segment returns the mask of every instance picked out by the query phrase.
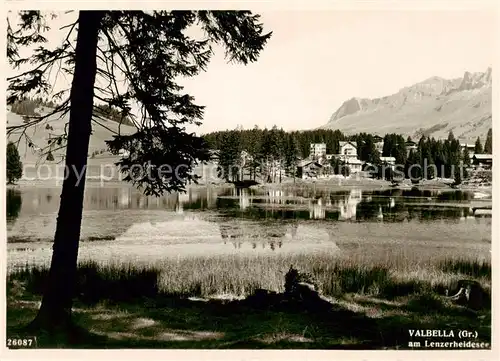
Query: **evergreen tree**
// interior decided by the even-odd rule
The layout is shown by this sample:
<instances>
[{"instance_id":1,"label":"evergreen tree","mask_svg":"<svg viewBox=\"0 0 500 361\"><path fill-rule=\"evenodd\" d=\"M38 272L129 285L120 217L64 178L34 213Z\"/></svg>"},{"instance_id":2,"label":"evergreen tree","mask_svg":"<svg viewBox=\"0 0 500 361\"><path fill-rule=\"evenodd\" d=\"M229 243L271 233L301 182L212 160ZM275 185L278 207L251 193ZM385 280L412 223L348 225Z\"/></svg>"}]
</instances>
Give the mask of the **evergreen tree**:
<instances>
[{"instance_id":1,"label":"evergreen tree","mask_svg":"<svg viewBox=\"0 0 500 361\"><path fill-rule=\"evenodd\" d=\"M489 154L493 154L493 146L492 131L491 127L488 131L484 147L484 153Z\"/></svg>"},{"instance_id":2,"label":"evergreen tree","mask_svg":"<svg viewBox=\"0 0 500 361\"><path fill-rule=\"evenodd\" d=\"M350 169L350 167L343 161L341 161L340 164L340 174L345 177L349 177L351 172Z\"/></svg>"},{"instance_id":3,"label":"evergreen tree","mask_svg":"<svg viewBox=\"0 0 500 361\"><path fill-rule=\"evenodd\" d=\"M340 174L340 168L341 164L340 160L336 157L332 157L330 161L330 166L333 171L334 174L336 175Z\"/></svg>"},{"instance_id":4,"label":"evergreen tree","mask_svg":"<svg viewBox=\"0 0 500 361\"><path fill-rule=\"evenodd\" d=\"M227 181L233 181L237 179L239 166L241 165L241 156L240 137L238 131L235 130L228 133L225 133L222 139L222 143L219 152L219 172L222 177Z\"/></svg>"},{"instance_id":5,"label":"evergreen tree","mask_svg":"<svg viewBox=\"0 0 500 361\"><path fill-rule=\"evenodd\" d=\"M465 167L469 167L471 165L471 161L468 149L466 147L463 151L463 154L462 158L463 164Z\"/></svg>"},{"instance_id":6,"label":"evergreen tree","mask_svg":"<svg viewBox=\"0 0 500 361\"><path fill-rule=\"evenodd\" d=\"M454 134L453 131L450 131L448 137L448 141L451 142L454 140L455 140Z\"/></svg>"},{"instance_id":7,"label":"evergreen tree","mask_svg":"<svg viewBox=\"0 0 500 361\"><path fill-rule=\"evenodd\" d=\"M350 167L342 160L336 157L332 157L329 164L332 170L335 175L342 175L347 178L350 174Z\"/></svg>"},{"instance_id":8,"label":"evergreen tree","mask_svg":"<svg viewBox=\"0 0 500 361\"><path fill-rule=\"evenodd\" d=\"M478 137L476 141L475 146L474 153L477 154L481 154L483 153L483 149L480 138Z\"/></svg>"},{"instance_id":9,"label":"evergreen tree","mask_svg":"<svg viewBox=\"0 0 500 361\"><path fill-rule=\"evenodd\" d=\"M376 148L374 140L372 135L364 133L360 133L356 138L356 140L358 147L358 158L363 161L373 164L377 164L379 162L380 158L379 152Z\"/></svg>"},{"instance_id":10,"label":"evergreen tree","mask_svg":"<svg viewBox=\"0 0 500 361\"><path fill-rule=\"evenodd\" d=\"M463 157L460 148L460 144L458 140L453 137L449 137L443 144L443 150L445 162L444 161L445 167L444 165L445 170L444 175L446 178L450 178L454 177L454 170L453 172L454 167L457 167Z\"/></svg>"},{"instance_id":11,"label":"evergreen tree","mask_svg":"<svg viewBox=\"0 0 500 361\"><path fill-rule=\"evenodd\" d=\"M275 182L276 170L276 163L280 158L280 154L278 132L276 126L272 126L274 127L270 130L265 129L263 135L262 140L262 144L260 153L263 164L265 181L270 182Z\"/></svg>"},{"instance_id":12,"label":"evergreen tree","mask_svg":"<svg viewBox=\"0 0 500 361\"><path fill-rule=\"evenodd\" d=\"M388 134L384 136L384 141L382 153L382 156L387 157L392 156L393 148L394 148L394 144L392 135Z\"/></svg>"},{"instance_id":13,"label":"evergreen tree","mask_svg":"<svg viewBox=\"0 0 500 361\"><path fill-rule=\"evenodd\" d=\"M414 150L411 150L409 154L405 163L404 171L404 175L406 179L411 178L410 173L410 168L414 163L412 162L416 161L414 159Z\"/></svg>"},{"instance_id":14,"label":"evergreen tree","mask_svg":"<svg viewBox=\"0 0 500 361\"><path fill-rule=\"evenodd\" d=\"M444 155L443 147L443 143L432 138L430 142L431 153L433 157L437 170L437 172L436 176L440 177L444 177L444 170L446 162Z\"/></svg>"},{"instance_id":15,"label":"evergreen tree","mask_svg":"<svg viewBox=\"0 0 500 361\"><path fill-rule=\"evenodd\" d=\"M432 154L430 146L428 143L425 149L425 156L426 164L424 164L425 168L424 169L427 179L432 179L436 176L435 167L435 163Z\"/></svg>"},{"instance_id":16,"label":"evergreen tree","mask_svg":"<svg viewBox=\"0 0 500 361\"><path fill-rule=\"evenodd\" d=\"M248 132L249 139L248 142L247 151L251 159L250 163L247 165L250 169L250 173L253 180L257 180L256 179L257 168L259 167L259 158L260 160L259 154L261 147L261 138L262 132L256 125L253 129Z\"/></svg>"},{"instance_id":17,"label":"evergreen tree","mask_svg":"<svg viewBox=\"0 0 500 361\"><path fill-rule=\"evenodd\" d=\"M291 175L295 178L297 162L297 148L296 141L292 134L288 134L286 138L286 145L284 157L285 159L285 168L288 175Z\"/></svg>"},{"instance_id":18,"label":"evergreen tree","mask_svg":"<svg viewBox=\"0 0 500 361\"><path fill-rule=\"evenodd\" d=\"M419 140L418 144L418 148L422 148L422 147L426 140L426 138L423 134Z\"/></svg>"},{"instance_id":19,"label":"evergreen tree","mask_svg":"<svg viewBox=\"0 0 500 361\"><path fill-rule=\"evenodd\" d=\"M460 166L462 169L462 174L464 179L468 178L468 173L467 168L469 168L471 164L471 161L468 150L466 147L463 151L462 159L461 162Z\"/></svg>"},{"instance_id":20,"label":"evergreen tree","mask_svg":"<svg viewBox=\"0 0 500 361\"><path fill-rule=\"evenodd\" d=\"M135 120L139 130L127 136L120 133L107 143L111 151L116 154L122 148L131 154L117 163L126 175L125 180L143 188L146 194L160 195L166 192L184 191L186 183L197 180L192 171L196 165L209 159L208 149L203 139L185 131L185 124L200 124L204 108L194 103L194 98L184 92L176 79L195 76L207 67L216 44L223 46L230 60L246 64L256 61L271 34L264 34L259 16L247 11L162 11L79 11L77 21L60 28L67 32L63 42L55 49L49 49L44 34L48 29L47 22L51 18L38 11L22 11L19 15L21 26L15 30L7 23L7 59L16 68L23 64L30 64L34 67L21 74L8 78L8 105L31 93L46 95L52 90L48 79L52 68L62 65L64 72L73 75L71 90L66 89L58 93L59 99L65 98L56 109L23 125L27 127L38 123L56 114L69 113L69 122L66 140L66 169L72 170L65 174L54 240L51 265L40 309L31 327L35 329L44 329L54 334L72 330L71 313L76 274L88 150L92 123L102 126L98 119L93 118L95 99L114 108L124 117L132 115L132 104L140 104L139 116ZM20 57L19 48L27 45L34 46L33 54L27 58ZM201 37L190 36L186 30L197 24L200 28ZM166 163L175 169L175 177L165 175L162 168ZM20 127L12 126L7 131L14 131ZM95 84L111 84L104 88ZM116 84L122 78L124 86Z\"/></svg>"},{"instance_id":21,"label":"evergreen tree","mask_svg":"<svg viewBox=\"0 0 500 361\"><path fill-rule=\"evenodd\" d=\"M277 168L278 173L279 171L279 183L283 182L282 181L282 178L283 170L286 170L286 150L288 145L287 144L287 136L286 132L282 129L277 130L277 141L278 153L276 162Z\"/></svg>"},{"instance_id":22,"label":"evergreen tree","mask_svg":"<svg viewBox=\"0 0 500 361\"><path fill-rule=\"evenodd\" d=\"M406 146L405 141L403 136L396 134L388 134L384 137L383 156L386 157L394 157L396 160L396 164L405 164L406 160Z\"/></svg>"},{"instance_id":23,"label":"evergreen tree","mask_svg":"<svg viewBox=\"0 0 500 361\"><path fill-rule=\"evenodd\" d=\"M6 150L6 177L9 184L13 184L22 177L23 167L18 150L16 146L13 142L8 142Z\"/></svg>"},{"instance_id":24,"label":"evergreen tree","mask_svg":"<svg viewBox=\"0 0 500 361\"><path fill-rule=\"evenodd\" d=\"M395 158L396 164L401 164L401 165L405 164L407 156L406 147L406 143L404 137L400 135L395 135L395 144L394 155L393 155Z\"/></svg>"},{"instance_id":25,"label":"evergreen tree","mask_svg":"<svg viewBox=\"0 0 500 361\"><path fill-rule=\"evenodd\" d=\"M458 185L462 183L462 171L463 171L461 167L459 166L455 166L454 169L454 184L457 185Z\"/></svg>"},{"instance_id":26,"label":"evergreen tree","mask_svg":"<svg viewBox=\"0 0 500 361\"><path fill-rule=\"evenodd\" d=\"M461 168L460 165L462 164L463 154L461 153L461 149L459 141L456 139L450 143L450 156L449 160L451 165L452 165L455 170Z\"/></svg>"},{"instance_id":27,"label":"evergreen tree","mask_svg":"<svg viewBox=\"0 0 500 361\"><path fill-rule=\"evenodd\" d=\"M416 150L418 151L411 151L408 158L408 168L406 171L407 176L415 183L418 183L422 177L422 170L421 159L420 150Z\"/></svg>"}]
</instances>

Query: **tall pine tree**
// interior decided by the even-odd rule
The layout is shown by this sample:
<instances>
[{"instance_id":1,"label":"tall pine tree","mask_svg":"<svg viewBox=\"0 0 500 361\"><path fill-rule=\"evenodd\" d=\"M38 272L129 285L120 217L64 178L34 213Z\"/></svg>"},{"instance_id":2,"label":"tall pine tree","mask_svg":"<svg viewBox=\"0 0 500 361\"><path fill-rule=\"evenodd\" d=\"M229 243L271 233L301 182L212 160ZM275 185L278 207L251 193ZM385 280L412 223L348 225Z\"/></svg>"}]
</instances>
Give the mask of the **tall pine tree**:
<instances>
[{"instance_id":1,"label":"tall pine tree","mask_svg":"<svg viewBox=\"0 0 500 361\"><path fill-rule=\"evenodd\" d=\"M475 144L474 153L477 154L481 154L483 153L483 149L481 141L479 137L478 137Z\"/></svg>"},{"instance_id":2,"label":"tall pine tree","mask_svg":"<svg viewBox=\"0 0 500 361\"><path fill-rule=\"evenodd\" d=\"M284 157L285 159L285 167L287 174L295 179L296 170L297 162L297 148L296 141L291 133L286 136L286 145Z\"/></svg>"},{"instance_id":3,"label":"tall pine tree","mask_svg":"<svg viewBox=\"0 0 500 361\"><path fill-rule=\"evenodd\" d=\"M6 150L6 176L8 184L13 184L22 177L23 167L17 147L13 142L8 142Z\"/></svg>"},{"instance_id":4,"label":"tall pine tree","mask_svg":"<svg viewBox=\"0 0 500 361\"><path fill-rule=\"evenodd\" d=\"M185 131L185 124L200 124L204 108L194 103L194 98L184 92L177 80L182 77L193 77L206 69L216 44L224 46L228 60L245 64L256 61L271 34L265 34L259 16L246 11L80 11L76 20L61 28L67 32L63 42L54 49L49 49L44 35L48 28L50 14L43 14L39 11L23 11L18 15L22 25L17 29L7 26L7 56L10 64L17 68L24 64L30 64L32 68L8 79L8 103L13 104L27 94L38 92L42 96L48 95L52 88L49 80L51 69L62 64L63 72L73 76L71 87L58 93L62 101L53 111L43 116L31 116L24 125L7 127L8 132L41 123L56 114L69 114L68 133L60 136L66 143L66 167L54 240L52 259L40 310L31 326L33 330L44 329L52 333L72 330L71 313L82 217L87 159L92 123L103 126L93 115L97 100L121 112L122 119L132 116L132 104L138 104L140 110L133 120L138 132L128 135L118 134L107 143L112 152L117 153L122 148L131 154L117 163L126 174L125 180L144 188L145 193L158 195L173 191L184 191L186 183L196 179L192 171L194 166L209 159L208 149L203 139ZM19 48L28 45L36 46L28 58L22 58ZM198 25L200 37L188 35L187 29ZM175 176L165 175L162 167L167 164L175 170ZM103 88L97 84L110 84Z\"/></svg>"},{"instance_id":5,"label":"tall pine tree","mask_svg":"<svg viewBox=\"0 0 500 361\"><path fill-rule=\"evenodd\" d=\"M491 127L488 131L484 147L484 153L489 154L493 154L493 139L492 131Z\"/></svg>"},{"instance_id":6,"label":"tall pine tree","mask_svg":"<svg viewBox=\"0 0 500 361\"><path fill-rule=\"evenodd\" d=\"M219 152L219 175L227 181L233 181L238 180L239 172L239 168L241 165L241 146L240 135L238 131L234 130L233 131L225 133L222 139L221 146Z\"/></svg>"}]
</instances>

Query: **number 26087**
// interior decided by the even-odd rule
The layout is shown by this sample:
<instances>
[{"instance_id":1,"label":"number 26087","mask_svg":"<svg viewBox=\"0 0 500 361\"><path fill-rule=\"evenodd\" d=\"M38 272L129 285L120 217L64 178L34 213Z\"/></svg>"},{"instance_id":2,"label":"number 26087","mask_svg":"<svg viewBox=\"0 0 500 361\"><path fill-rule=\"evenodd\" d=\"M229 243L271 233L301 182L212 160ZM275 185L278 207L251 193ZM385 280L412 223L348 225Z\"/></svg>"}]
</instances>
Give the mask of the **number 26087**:
<instances>
[{"instance_id":1,"label":"number 26087","mask_svg":"<svg viewBox=\"0 0 500 361\"><path fill-rule=\"evenodd\" d=\"M7 347L10 348L29 348L36 347L36 339L33 337L14 338L16 337L12 338L7 338Z\"/></svg>"}]
</instances>

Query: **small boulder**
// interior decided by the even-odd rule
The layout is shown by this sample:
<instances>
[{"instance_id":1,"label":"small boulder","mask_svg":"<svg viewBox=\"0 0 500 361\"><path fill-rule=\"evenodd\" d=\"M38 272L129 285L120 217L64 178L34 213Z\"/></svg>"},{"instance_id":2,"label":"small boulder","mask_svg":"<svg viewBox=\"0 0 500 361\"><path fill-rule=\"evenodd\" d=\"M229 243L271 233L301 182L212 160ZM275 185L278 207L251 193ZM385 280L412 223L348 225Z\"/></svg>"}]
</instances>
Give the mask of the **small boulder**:
<instances>
[{"instance_id":1,"label":"small boulder","mask_svg":"<svg viewBox=\"0 0 500 361\"><path fill-rule=\"evenodd\" d=\"M487 293L482 287L479 282L471 280L459 280L456 285L455 290L457 292L450 296L448 290L447 294L448 298L458 304L465 306L474 310L479 310L484 308L487 304L489 298Z\"/></svg>"}]
</instances>

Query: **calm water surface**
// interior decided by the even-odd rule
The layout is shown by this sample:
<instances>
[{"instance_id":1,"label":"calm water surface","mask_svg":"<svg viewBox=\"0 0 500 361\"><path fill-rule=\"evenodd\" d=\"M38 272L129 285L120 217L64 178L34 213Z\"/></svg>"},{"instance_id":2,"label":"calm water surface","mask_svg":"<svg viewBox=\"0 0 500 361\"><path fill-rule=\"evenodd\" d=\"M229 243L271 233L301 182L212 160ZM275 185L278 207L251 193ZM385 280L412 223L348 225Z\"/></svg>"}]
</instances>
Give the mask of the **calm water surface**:
<instances>
[{"instance_id":1,"label":"calm water surface","mask_svg":"<svg viewBox=\"0 0 500 361\"><path fill-rule=\"evenodd\" d=\"M113 188L90 188L86 190L79 259L90 259L108 262L118 261L145 262L173 257L204 256L248 253L257 255L302 252L342 252L353 247L375 246L429 249L445 252L455 248L456 252L486 254L491 246L491 217L474 215L472 208L491 204L491 198L476 194L458 191L429 191L407 190L365 191L353 189L337 192L262 190L207 188L190 189L187 194L173 194L158 198L145 196L135 189L125 186ZM9 267L34 263L45 264L49 262L59 203L60 188L35 188L7 191L7 220Z\"/></svg>"}]
</instances>

